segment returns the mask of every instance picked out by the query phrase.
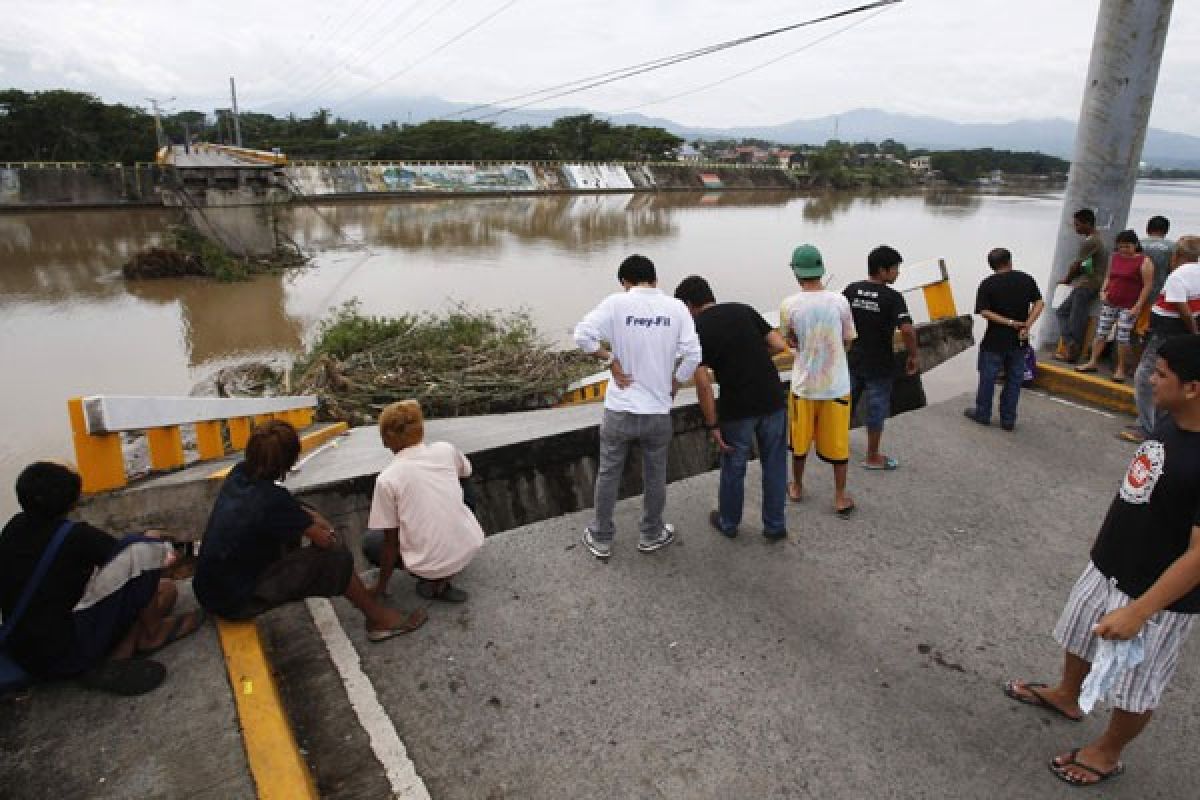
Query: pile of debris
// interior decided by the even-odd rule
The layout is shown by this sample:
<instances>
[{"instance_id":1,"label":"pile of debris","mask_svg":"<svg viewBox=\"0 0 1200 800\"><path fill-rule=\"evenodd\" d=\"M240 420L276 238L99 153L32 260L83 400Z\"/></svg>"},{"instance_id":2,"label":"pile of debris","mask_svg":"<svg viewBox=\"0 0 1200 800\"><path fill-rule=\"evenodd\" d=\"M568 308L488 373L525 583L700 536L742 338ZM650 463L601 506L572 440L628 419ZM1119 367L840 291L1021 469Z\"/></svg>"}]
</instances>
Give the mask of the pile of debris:
<instances>
[{"instance_id":1,"label":"pile of debris","mask_svg":"<svg viewBox=\"0 0 1200 800\"><path fill-rule=\"evenodd\" d=\"M343 308L333 320L322 324L320 334L307 359L297 369L291 385L297 394L318 394L320 419L346 421L353 425L373 424L383 406L400 399L418 399L427 418L499 413L557 405L569 383L597 371L596 361L577 351L554 351L543 342L527 315L457 310L446 316L421 315L389 319L362 317L353 305Z\"/></svg>"},{"instance_id":2,"label":"pile of debris","mask_svg":"<svg viewBox=\"0 0 1200 800\"><path fill-rule=\"evenodd\" d=\"M209 274L197 255L172 248L155 247L137 254L121 268L125 279L147 279L192 276L205 276Z\"/></svg>"}]
</instances>

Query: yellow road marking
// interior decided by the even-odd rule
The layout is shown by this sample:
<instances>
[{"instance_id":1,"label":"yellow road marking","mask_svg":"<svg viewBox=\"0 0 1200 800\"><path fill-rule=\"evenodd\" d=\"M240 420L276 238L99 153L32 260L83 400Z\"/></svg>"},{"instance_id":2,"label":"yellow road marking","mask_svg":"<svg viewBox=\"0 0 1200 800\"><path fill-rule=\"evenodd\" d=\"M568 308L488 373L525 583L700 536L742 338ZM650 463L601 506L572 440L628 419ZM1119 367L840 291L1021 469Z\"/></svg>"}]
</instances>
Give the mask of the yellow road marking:
<instances>
[{"instance_id":1,"label":"yellow road marking","mask_svg":"<svg viewBox=\"0 0 1200 800\"><path fill-rule=\"evenodd\" d=\"M244 747L260 800L315 800L319 797L312 775L300 752L285 712L263 648L257 625L254 621L238 622L217 620L217 628L241 725Z\"/></svg>"}]
</instances>

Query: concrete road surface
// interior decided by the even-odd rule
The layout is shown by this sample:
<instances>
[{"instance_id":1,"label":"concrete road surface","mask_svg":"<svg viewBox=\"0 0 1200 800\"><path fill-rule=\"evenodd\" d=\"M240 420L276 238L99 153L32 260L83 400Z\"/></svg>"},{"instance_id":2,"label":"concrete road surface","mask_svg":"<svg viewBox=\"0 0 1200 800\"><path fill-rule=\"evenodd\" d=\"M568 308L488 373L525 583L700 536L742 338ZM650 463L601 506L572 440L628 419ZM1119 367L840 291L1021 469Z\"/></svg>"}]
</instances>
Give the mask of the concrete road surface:
<instances>
[{"instance_id":1,"label":"concrete road surface","mask_svg":"<svg viewBox=\"0 0 1200 800\"><path fill-rule=\"evenodd\" d=\"M669 487L668 518L679 526L679 542L650 556L635 551L639 497L619 505L617 545L610 563L599 563L578 543L586 512L494 536L457 583L473 594L466 606L433 606L424 630L378 645L365 641L360 617L341 600L335 605L374 689L433 798L1039 798L1080 796L1045 768L1051 755L1084 743L1103 729L1105 712L1076 724L1009 700L1000 691L1006 678L1054 679L1062 655L1049 634L1133 451L1112 437L1125 421L1026 392L1016 434L975 425L961 417L961 399L889 421L884 444L903 466L892 474L852 468L850 485L860 510L849 522L833 515L829 467L813 462L805 500L788 508L790 538L771 544L759 535L757 469L752 467L746 517L737 540L726 540L707 527L717 485L715 472ZM1200 729L1200 644L1192 641L1160 714L1127 754L1128 773L1093 796L1128 798L1194 798L1195 731ZM311 754L318 768L379 770L357 730L350 746L328 742ZM395 577L391 601L408 608L417 603L410 576ZM342 711L305 713L349 729L344 696ZM291 638L277 631L272 640L286 662ZM862 457L863 437L855 431L855 457ZM367 797L348 788L329 797Z\"/></svg>"}]
</instances>

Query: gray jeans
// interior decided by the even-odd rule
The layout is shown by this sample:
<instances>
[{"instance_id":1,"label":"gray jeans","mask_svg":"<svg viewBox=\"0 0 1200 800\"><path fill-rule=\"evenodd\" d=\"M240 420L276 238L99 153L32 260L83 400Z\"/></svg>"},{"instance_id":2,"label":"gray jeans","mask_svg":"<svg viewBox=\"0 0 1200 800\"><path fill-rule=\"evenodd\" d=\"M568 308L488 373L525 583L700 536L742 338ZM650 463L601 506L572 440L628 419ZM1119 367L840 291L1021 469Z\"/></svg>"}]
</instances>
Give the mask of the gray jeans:
<instances>
[{"instance_id":1,"label":"gray jeans","mask_svg":"<svg viewBox=\"0 0 1200 800\"><path fill-rule=\"evenodd\" d=\"M1085 343L1086 331L1093 303L1098 294L1098 289L1089 287L1076 287L1062 304L1055 312L1060 324L1060 332L1065 345L1082 347Z\"/></svg>"},{"instance_id":2,"label":"gray jeans","mask_svg":"<svg viewBox=\"0 0 1200 800\"><path fill-rule=\"evenodd\" d=\"M605 409L600 429L599 464L595 487L594 518L590 527L596 540L611 541L614 536L613 514L629 449L635 441L640 445L643 459L643 513L640 525L640 535L644 542L658 537L663 526L662 515L666 498L666 475L668 448L673 432L671 414L636 414Z\"/></svg>"}]
</instances>

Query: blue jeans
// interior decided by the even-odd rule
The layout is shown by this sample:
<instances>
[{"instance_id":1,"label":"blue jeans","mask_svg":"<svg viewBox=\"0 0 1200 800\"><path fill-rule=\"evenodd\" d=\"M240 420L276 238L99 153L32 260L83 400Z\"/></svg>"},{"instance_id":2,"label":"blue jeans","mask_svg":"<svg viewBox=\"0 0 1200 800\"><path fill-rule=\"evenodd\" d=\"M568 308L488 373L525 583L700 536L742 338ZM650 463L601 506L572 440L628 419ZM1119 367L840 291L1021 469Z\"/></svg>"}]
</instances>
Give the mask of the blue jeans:
<instances>
[{"instance_id":1,"label":"blue jeans","mask_svg":"<svg viewBox=\"0 0 1200 800\"><path fill-rule=\"evenodd\" d=\"M853 408L852 415L858 415L860 403L865 399L863 422L869 432L883 432L885 421L890 414L893 377L866 377L852 373L852 388L851 395Z\"/></svg>"},{"instance_id":2,"label":"blue jeans","mask_svg":"<svg viewBox=\"0 0 1200 800\"><path fill-rule=\"evenodd\" d=\"M757 443L762 475L762 518L764 533L774 536L786 532L785 512L787 473L787 410L782 408L773 414L720 422L720 432L725 442L733 451L722 454L720 462L719 513L722 530L733 531L739 524L743 515L744 495L744 479L753 441Z\"/></svg>"},{"instance_id":3,"label":"blue jeans","mask_svg":"<svg viewBox=\"0 0 1200 800\"><path fill-rule=\"evenodd\" d=\"M978 358L979 383L976 397L975 416L978 421L989 422L991 418L995 384L1001 370L1005 370L1006 376L1000 399L1000 419L1002 424L1008 425L1015 424L1025 362L1024 349L1017 348L1003 352L993 352L980 349Z\"/></svg>"}]
</instances>

